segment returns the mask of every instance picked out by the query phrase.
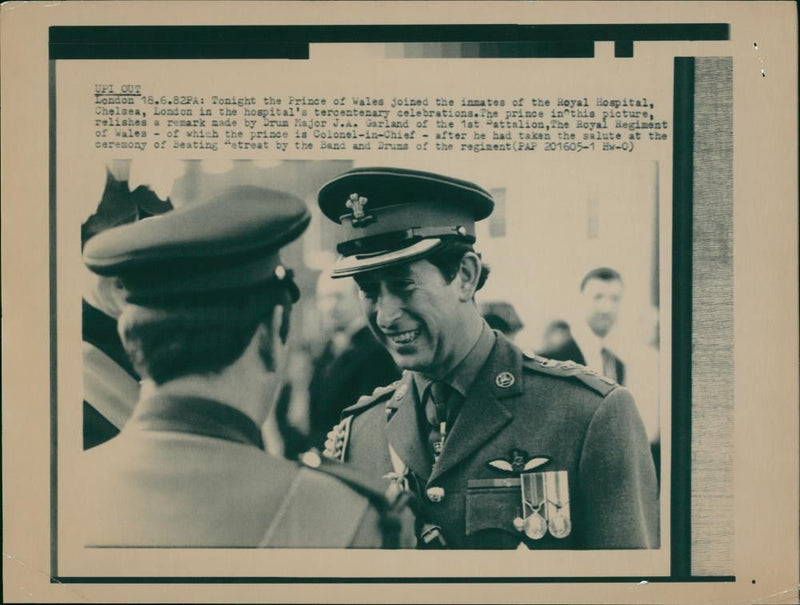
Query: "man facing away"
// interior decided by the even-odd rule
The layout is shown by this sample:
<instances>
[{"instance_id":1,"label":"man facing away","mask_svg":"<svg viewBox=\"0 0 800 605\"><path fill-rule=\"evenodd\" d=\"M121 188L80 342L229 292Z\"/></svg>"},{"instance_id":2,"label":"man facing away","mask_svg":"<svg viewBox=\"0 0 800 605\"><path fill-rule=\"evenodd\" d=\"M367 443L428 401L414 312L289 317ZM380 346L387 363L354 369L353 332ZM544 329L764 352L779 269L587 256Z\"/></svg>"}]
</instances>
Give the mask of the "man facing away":
<instances>
[{"instance_id":1,"label":"man facing away","mask_svg":"<svg viewBox=\"0 0 800 605\"><path fill-rule=\"evenodd\" d=\"M481 316L473 298L488 277L488 269L474 249L476 221L487 217L494 207L490 194L473 183L425 172L388 168L361 168L339 175L321 189L318 203L326 216L340 225L340 259L333 268L334 278L354 277L361 291L365 316L375 335L405 372L399 381L362 398L344 412L342 421L330 432L324 453L377 477L385 477L421 497L417 528L419 545L458 548L654 548L658 546L658 507L656 481L645 432L630 393L615 382L574 363L563 363L525 354L505 337L491 330Z\"/></svg>"},{"instance_id":2,"label":"man facing away","mask_svg":"<svg viewBox=\"0 0 800 605\"><path fill-rule=\"evenodd\" d=\"M403 500L338 466L310 457L305 466L265 454L260 429L278 392L283 374L291 309L299 294L290 271L282 266L278 249L300 236L310 219L303 202L284 193L255 187L235 187L206 202L105 232L92 239L84 250L84 263L97 274L119 278L127 296L118 323L122 342L143 382L133 416L117 437L85 454L85 476L92 479L87 492L92 522L86 546L349 547L401 546L413 541Z\"/></svg>"}]
</instances>

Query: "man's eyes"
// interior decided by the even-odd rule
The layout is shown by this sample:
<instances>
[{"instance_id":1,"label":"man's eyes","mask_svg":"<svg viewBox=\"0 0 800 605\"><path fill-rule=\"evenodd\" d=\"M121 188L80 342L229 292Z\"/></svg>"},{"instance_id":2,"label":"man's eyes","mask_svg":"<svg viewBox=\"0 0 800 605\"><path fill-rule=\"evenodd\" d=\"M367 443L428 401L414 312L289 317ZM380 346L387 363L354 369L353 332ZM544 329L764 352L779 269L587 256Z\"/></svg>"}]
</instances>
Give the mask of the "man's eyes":
<instances>
[{"instance_id":1,"label":"man's eyes","mask_svg":"<svg viewBox=\"0 0 800 605\"><path fill-rule=\"evenodd\" d=\"M371 300L376 300L379 290L378 286L368 285L359 285L359 291L362 297Z\"/></svg>"},{"instance_id":2,"label":"man's eyes","mask_svg":"<svg viewBox=\"0 0 800 605\"><path fill-rule=\"evenodd\" d=\"M410 280L398 280L387 283L387 287L389 291L395 294L405 294L409 293L414 289L415 283Z\"/></svg>"},{"instance_id":3,"label":"man's eyes","mask_svg":"<svg viewBox=\"0 0 800 605\"><path fill-rule=\"evenodd\" d=\"M399 280L393 281L385 282L386 287L389 292L396 295L406 295L412 291L416 285L413 280ZM377 284L359 284L360 291L363 297L370 300L376 300L380 292L380 286Z\"/></svg>"}]
</instances>

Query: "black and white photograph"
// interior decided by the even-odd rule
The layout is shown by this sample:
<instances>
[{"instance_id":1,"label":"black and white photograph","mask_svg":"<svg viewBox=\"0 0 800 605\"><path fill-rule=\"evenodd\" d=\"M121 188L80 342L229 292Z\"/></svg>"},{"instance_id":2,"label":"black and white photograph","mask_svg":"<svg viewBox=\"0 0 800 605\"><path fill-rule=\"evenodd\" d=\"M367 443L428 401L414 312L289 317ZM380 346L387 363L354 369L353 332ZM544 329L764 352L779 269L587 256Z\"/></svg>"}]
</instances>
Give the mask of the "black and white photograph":
<instances>
[{"instance_id":1,"label":"black and white photograph","mask_svg":"<svg viewBox=\"0 0 800 605\"><path fill-rule=\"evenodd\" d=\"M591 164L569 185L576 163L555 163L524 175L502 174L477 162L464 172L491 188L445 174L398 167L363 167L354 161L218 162L180 161L164 200L142 181L161 184L170 177L161 166L149 180L133 161L116 160L99 181L105 183L97 209L84 223L83 261L94 277L83 300L84 380L83 443L93 460L86 472L100 493L87 546L223 546L634 549L659 548L659 402L657 167L654 163L609 166L591 178ZM324 487L308 468L328 474L382 500L382 515L405 516L397 492L407 492L417 524L395 527L400 535L380 536L381 515ZM504 261L506 250L523 250L533 240L528 268ZM264 371L236 369L252 342ZM566 263L537 262L544 250L562 250ZM342 476L319 457L345 463ZM611 170L618 173L614 189L604 186ZM350 477L350 469L364 474L364 483ZM517 219L524 212L542 224Z\"/></svg>"},{"instance_id":2,"label":"black and white photograph","mask_svg":"<svg viewBox=\"0 0 800 605\"><path fill-rule=\"evenodd\" d=\"M4 151L22 134L8 115L28 115L25 145L36 143L36 180L21 180L21 158L4 153L3 253L5 426L35 427L36 436L4 432L4 531L8 561L36 561L44 577L4 589L10 600L293 602L790 602L796 595L798 507L796 220L796 58L788 52L797 31L780 1L749 8L733 3L651 4L598 3L201 3L182 16L178 3L99 2L72 2L47 14L19 4L3 10L4 48L23 48L22 30L37 32L41 110L18 101L26 74L8 67L16 89L3 89ZM9 448L36 449L12 474ZM768 544L784 555L780 565L750 546ZM17 286L20 261L38 270ZM18 500L41 494L23 516ZM23 517L42 519L25 537Z\"/></svg>"}]
</instances>

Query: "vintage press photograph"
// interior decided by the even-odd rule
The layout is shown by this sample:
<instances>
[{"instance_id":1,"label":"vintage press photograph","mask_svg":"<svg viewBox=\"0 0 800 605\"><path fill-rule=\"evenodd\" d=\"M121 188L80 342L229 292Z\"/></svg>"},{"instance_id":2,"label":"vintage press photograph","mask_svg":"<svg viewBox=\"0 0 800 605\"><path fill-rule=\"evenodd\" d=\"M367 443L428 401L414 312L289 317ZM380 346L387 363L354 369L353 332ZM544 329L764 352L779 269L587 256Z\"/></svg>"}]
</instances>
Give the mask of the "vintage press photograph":
<instances>
[{"instance_id":1,"label":"vintage press photograph","mask_svg":"<svg viewBox=\"0 0 800 605\"><path fill-rule=\"evenodd\" d=\"M650 592L654 583L741 584L737 563L741 474L736 475L736 414L748 411L736 397L734 295L734 256L734 72L731 25L699 14L694 22L578 25L520 14L512 20L474 16L472 25L444 19L374 28L361 24L294 25L263 18L254 26L58 26L50 29L50 259L49 554L53 577L64 582L331 585L416 584L442 590L464 581L500 589L599 582Z\"/></svg>"},{"instance_id":2,"label":"vintage press photograph","mask_svg":"<svg viewBox=\"0 0 800 605\"><path fill-rule=\"evenodd\" d=\"M4 600L63 602L787 602L797 596L797 283L787 277L797 260L796 20L783 3L275 2L129 3L3 4L3 248Z\"/></svg>"},{"instance_id":3,"label":"vintage press photograph","mask_svg":"<svg viewBox=\"0 0 800 605\"><path fill-rule=\"evenodd\" d=\"M84 494L87 547L340 548L596 550L659 549L661 539L660 357L659 166L655 161L539 160L520 172L485 161L420 161L374 166L375 158L348 160L177 159L155 163L135 157L95 164L81 209L83 398L81 472L92 481Z\"/></svg>"}]
</instances>

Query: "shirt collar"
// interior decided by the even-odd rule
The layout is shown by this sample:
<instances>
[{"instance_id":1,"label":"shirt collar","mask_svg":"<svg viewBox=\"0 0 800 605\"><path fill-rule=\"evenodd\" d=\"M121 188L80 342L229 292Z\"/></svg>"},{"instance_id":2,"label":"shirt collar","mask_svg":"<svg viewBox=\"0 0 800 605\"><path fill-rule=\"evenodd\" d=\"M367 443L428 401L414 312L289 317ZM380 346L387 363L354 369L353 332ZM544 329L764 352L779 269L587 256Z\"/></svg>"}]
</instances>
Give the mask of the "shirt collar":
<instances>
[{"instance_id":1,"label":"shirt collar","mask_svg":"<svg viewBox=\"0 0 800 605\"><path fill-rule=\"evenodd\" d=\"M441 379L457 391L462 397L466 398L468 391L479 371L486 362L494 346L496 338L494 333L485 321L483 321L480 335L468 354L450 373ZM420 398L434 380L416 371L415 370L412 374Z\"/></svg>"},{"instance_id":2,"label":"shirt collar","mask_svg":"<svg viewBox=\"0 0 800 605\"><path fill-rule=\"evenodd\" d=\"M580 320L575 322L571 328L573 333L573 338L578 344L581 349L590 348L598 352L605 346L605 340L597 335L588 325L585 320Z\"/></svg>"}]
</instances>

